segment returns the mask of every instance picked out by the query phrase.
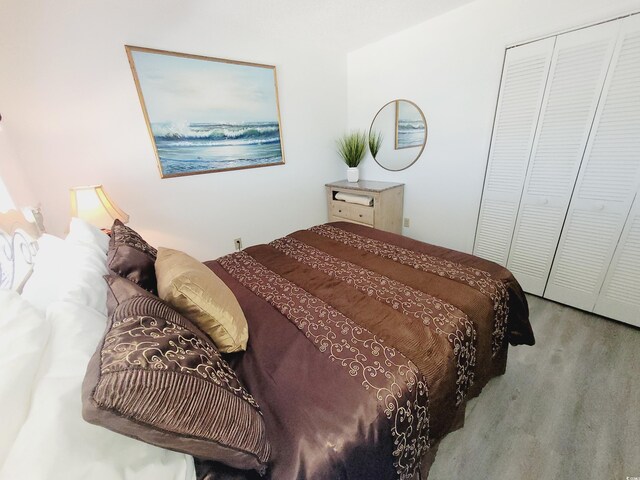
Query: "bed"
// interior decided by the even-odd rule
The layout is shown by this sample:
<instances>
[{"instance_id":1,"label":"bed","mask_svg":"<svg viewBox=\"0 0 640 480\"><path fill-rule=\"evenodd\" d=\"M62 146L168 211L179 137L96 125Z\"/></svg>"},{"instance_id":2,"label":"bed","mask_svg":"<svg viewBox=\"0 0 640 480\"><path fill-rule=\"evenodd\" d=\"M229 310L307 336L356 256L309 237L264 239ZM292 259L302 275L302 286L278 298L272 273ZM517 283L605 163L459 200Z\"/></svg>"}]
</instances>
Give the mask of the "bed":
<instances>
[{"instance_id":1,"label":"bed","mask_svg":"<svg viewBox=\"0 0 640 480\"><path fill-rule=\"evenodd\" d=\"M534 344L526 300L517 282L506 269L482 259L351 223L336 222L298 231L265 245L258 245L204 264L232 291L247 319L249 338L245 351L220 355L259 409L271 451L265 469L240 469L195 455L195 477L202 479L426 479L439 442L448 432L462 426L466 402L481 391L490 379L506 370L508 345ZM161 478L189 478L188 458L172 451L174 472Z\"/></svg>"}]
</instances>

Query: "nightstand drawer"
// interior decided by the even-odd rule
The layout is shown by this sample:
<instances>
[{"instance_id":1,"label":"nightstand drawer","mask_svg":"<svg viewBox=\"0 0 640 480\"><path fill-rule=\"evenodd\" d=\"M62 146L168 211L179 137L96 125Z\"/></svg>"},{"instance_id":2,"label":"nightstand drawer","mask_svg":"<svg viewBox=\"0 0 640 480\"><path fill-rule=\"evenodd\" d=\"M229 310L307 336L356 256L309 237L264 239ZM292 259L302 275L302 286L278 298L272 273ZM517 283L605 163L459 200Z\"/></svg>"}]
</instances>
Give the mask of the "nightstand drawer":
<instances>
[{"instance_id":1,"label":"nightstand drawer","mask_svg":"<svg viewBox=\"0 0 640 480\"><path fill-rule=\"evenodd\" d=\"M374 208L360 205L337 201L331 201L331 215L339 218L369 225L373 225L374 221Z\"/></svg>"},{"instance_id":2,"label":"nightstand drawer","mask_svg":"<svg viewBox=\"0 0 640 480\"><path fill-rule=\"evenodd\" d=\"M357 182L349 182L345 180L336 182L325 184L326 190L328 221L332 222L343 221L359 224L390 232L402 234L404 185L396 183L361 180ZM349 203L335 198L340 192L358 196L351 198ZM360 202L361 197L373 200L372 202Z\"/></svg>"}]
</instances>

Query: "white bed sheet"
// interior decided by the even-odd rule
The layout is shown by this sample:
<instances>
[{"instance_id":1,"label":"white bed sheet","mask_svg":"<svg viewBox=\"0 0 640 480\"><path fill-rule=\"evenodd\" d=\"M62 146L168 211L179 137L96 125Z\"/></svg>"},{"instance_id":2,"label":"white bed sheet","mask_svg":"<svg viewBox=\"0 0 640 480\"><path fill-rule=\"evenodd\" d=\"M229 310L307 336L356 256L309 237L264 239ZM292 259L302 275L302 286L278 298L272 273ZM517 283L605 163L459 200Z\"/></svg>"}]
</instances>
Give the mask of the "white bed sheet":
<instances>
[{"instance_id":1,"label":"white bed sheet","mask_svg":"<svg viewBox=\"0 0 640 480\"><path fill-rule=\"evenodd\" d=\"M43 314L18 295L15 291L0 289L0 340L0 469L28 414L33 391L44 350L49 338L49 325Z\"/></svg>"}]
</instances>

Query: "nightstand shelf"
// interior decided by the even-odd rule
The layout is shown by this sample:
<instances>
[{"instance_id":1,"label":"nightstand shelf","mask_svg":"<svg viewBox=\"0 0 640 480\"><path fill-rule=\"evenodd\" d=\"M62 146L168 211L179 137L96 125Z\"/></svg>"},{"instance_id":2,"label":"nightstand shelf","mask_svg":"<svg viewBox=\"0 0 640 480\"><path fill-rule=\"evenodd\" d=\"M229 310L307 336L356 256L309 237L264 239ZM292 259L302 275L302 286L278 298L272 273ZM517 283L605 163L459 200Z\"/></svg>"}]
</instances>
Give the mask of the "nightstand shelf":
<instances>
[{"instance_id":1,"label":"nightstand shelf","mask_svg":"<svg viewBox=\"0 0 640 480\"><path fill-rule=\"evenodd\" d=\"M326 184L329 221L345 221L370 226L374 228L400 234L402 231L404 184L396 183L362 180L352 183L345 180ZM355 203L350 203L336 199L336 194L341 193L370 197L372 197L372 205L362 205Z\"/></svg>"}]
</instances>

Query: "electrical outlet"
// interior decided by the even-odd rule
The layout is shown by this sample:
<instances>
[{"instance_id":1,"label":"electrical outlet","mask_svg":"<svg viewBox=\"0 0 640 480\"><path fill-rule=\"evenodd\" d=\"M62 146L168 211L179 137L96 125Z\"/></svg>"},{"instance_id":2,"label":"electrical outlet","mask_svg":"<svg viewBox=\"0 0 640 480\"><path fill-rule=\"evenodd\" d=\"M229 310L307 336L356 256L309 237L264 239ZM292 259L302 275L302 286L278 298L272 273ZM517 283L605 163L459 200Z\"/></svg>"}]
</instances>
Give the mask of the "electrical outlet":
<instances>
[{"instance_id":1,"label":"electrical outlet","mask_svg":"<svg viewBox=\"0 0 640 480\"><path fill-rule=\"evenodd\" d=\"M410 219L408 218L404 218L403 225L404 227L409 228L410 226Z\"/></svg>"},{"instance_id":2,"label":"electrical outlet","mask_svg":"<svg viewBox=\"0 0 640 480\"><path fill-rule=\"evenodd\" d=\"M242 242L241 238L238 238L234 239L234 246L236 251L240 251L242 248Z\"/></svg>"}]
</instances>

